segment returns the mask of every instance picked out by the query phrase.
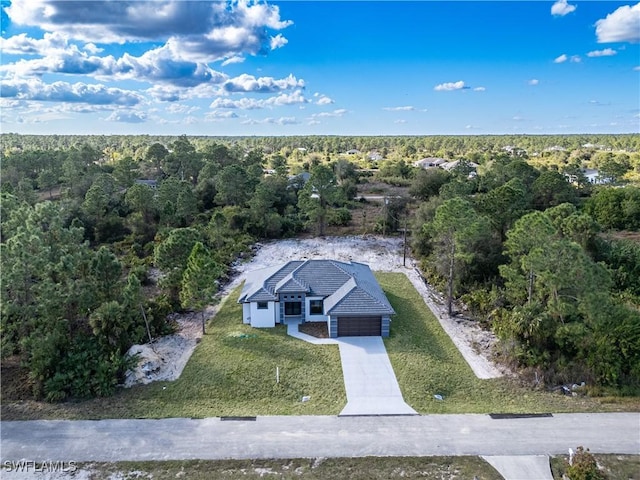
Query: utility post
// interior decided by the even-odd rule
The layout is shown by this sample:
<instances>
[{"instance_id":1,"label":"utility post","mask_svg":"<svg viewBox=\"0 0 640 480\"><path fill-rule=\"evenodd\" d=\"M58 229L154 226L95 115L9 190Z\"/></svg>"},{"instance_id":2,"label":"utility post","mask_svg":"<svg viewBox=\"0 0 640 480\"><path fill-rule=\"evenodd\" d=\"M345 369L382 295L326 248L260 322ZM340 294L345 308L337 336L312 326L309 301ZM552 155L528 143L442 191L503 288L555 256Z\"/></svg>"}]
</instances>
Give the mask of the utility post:
<instances>
[{"instance_id":1,"label":"utility post","mask_svg":"<svg viewBox=\"0 0 640 480\"><path fill-rule=\"evenodd\" d=\"M406 266L407 244L407 220L408 214L405 214L404 228L403 231L403 266L407 267Z\"/></svg>"},{"instance_id":2,"label":"utility post","mask_svg":"<svg viewBox=\"0 0 640 480\"><path fill-rule=\"evenodd\" d=\"M383 227L383 237L386 236L386 230L388 213L388 209L389 199L385 195L384 200L384 208Z\"/></svg>"}]
</instances>

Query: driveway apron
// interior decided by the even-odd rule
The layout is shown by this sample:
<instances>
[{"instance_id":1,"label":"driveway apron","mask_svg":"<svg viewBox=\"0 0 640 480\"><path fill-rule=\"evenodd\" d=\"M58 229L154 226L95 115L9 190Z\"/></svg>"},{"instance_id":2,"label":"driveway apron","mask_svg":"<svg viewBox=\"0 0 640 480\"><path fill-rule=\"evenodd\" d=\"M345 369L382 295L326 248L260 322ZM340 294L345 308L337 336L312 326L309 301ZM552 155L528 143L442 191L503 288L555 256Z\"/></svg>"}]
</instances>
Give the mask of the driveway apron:
<instances>
[{"instance_id":1,"label":"driveway apron","mask_svg":"<svg viewBox=\"0 0 640 480\"><path fill-rule=\"evenodd\" d=\"M524 455L522 456L483 456L481 457L497 470L502 475L505 480L553 480L548 455Z\"/></svg>"},{"instance_id":2,"label":"driveway apron","mask_svg":"<svg viewBox=\"0 0 640 480\"><path fill-rule=\"evenodd\" d=\"M376 415L417 415L417 412L405 403L383 342L382 337L340 337L337 341L339 348L347 399L347 404L339 416Z\"/></svg>"}]
</instances>

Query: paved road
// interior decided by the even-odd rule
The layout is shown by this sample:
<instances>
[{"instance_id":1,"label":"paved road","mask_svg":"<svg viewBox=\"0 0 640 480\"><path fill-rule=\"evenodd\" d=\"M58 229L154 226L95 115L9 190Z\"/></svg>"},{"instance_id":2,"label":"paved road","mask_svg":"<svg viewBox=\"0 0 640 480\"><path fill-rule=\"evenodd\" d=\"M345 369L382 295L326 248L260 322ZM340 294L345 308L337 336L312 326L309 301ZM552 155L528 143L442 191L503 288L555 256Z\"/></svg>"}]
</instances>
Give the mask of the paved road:
<instances>
[{"instance_id":1,"label":"paved road","mask_svg":"<svg viewBox=\"0 0 640 480\"><path fill-rule=\"evenodd\" d=\"M347 399L347 404L339 415L417 415L416 411L405 403L383 341L381 337L340 337L338 341Z\"/></svg>"},{"instance_id":2,"label":"paved road","mask_svg":"<svg viewBox=\"0 0 640 480\"><path fill-rule=\"evenodd\" d=\"M472 455L492 456L561 454L579 446L588 447L594 453L640 454L640 413L614 413L610 414L559 414L549 418L493 419L486 415L446 415L379 417L291 416L258 417L255 421L222 421L218 418L193 419L71 421L34 421L0 422L0 456L2 461L24 459L63 461L90 461L255 458L395 456Z\"/></svg>"}]
</instances>

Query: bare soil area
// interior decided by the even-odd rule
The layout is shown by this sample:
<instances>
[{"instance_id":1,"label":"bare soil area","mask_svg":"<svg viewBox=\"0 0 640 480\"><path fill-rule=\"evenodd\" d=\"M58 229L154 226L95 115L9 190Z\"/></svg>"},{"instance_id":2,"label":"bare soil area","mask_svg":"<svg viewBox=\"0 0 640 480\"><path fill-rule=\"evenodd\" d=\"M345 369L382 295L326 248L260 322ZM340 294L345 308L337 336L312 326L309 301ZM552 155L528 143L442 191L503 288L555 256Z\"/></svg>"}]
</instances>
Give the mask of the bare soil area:
<instances>
[{"instance_id":1,"label":"bare soil area","mask_svg":"<svg viewBox=\"0 0 640 480\"><path fill-rule=\"evenodd\" d=\"M326 322L307 322L299 325L299 332L318 338L329 338L327 326Z\"/></svg>"},{"instance_id":2,"label":"bare soil area","mask_svg":"<svg viewBox=\"0 0 640 480\"><path fill-rule=\"evenodd\" d=\"M497 339L492 333L480 328L477 323L460 317L451 317L447 314L442 297L424 281L412 259L408 257L403 267L403 249L402 238L367 236L333 237L280 240L256 245L254 256L247 261L239 262L233 268L232 279L217 296L221 301L217 305L208 307L205 312L205 319L214 317L223 301L237 301L228 297L229 293L244 281L253 270L281 264L290 260L323 259L333 259L346 262L355 261L368 264L373 271L402 272L408 277L473 370L478 378L496 378L505 374L492 362L492 351ZM128 373L125 387L160 380L173 380L178 378L202 335L201 314L197 312L173 316L180 328L176 334L160 338L150 344L133 346L129 353L140 355L137 367Z\"/></svg>"}]
</instances>

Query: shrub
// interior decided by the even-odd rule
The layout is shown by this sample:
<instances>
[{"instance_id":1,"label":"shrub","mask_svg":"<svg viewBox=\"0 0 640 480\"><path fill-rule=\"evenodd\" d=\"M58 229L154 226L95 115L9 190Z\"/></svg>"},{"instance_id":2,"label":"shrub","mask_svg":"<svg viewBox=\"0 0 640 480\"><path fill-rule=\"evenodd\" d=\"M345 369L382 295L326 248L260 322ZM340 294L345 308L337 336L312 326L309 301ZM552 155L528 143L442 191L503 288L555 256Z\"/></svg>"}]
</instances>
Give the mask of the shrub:
<instances>
[{"instance_id":1,"label":"shrub","mask_svg":"<svg viewBox=\"0 0 640 480\"><path fill-rule=\"evenodd\" d=\"M351 212L345 207L341 207L329 211L328 219L327 220L329 225L336 226L345 226L349 224L351 220Z\"/></svg>"},{"instance_id":2,"label":"shrub","mask_svg":"<svg viewBox=\"0 0 640 480\"><path fill-rule=\"evenodd\" d=\"M566 473L567 477L571 480L606 480L607 478L606 474L599 469L595 457L590 453L588 447L586 450L580 445L573 456L572 462L568 467Z\"/></svg>"}]
</instances>

